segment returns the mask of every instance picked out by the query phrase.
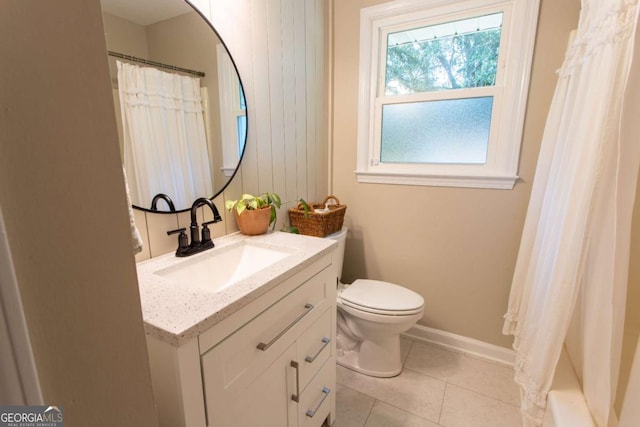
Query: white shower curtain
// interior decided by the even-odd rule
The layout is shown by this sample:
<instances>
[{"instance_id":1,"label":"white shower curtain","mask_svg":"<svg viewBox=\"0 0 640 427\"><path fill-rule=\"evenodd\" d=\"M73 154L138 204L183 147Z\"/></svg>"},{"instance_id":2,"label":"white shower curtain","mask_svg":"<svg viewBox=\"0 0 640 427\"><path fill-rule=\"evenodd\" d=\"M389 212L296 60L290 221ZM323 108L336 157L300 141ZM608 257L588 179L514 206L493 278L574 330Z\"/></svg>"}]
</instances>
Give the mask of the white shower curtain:
<instances>
[{"instance_id":1,"label":"white shower curtain","mask_svg":"<svg viewBox=\"0 0 640 427\"><path fill-rule=\"evenodd\" d=\"M173 200L176 206L189 206L197 197L209 197L213 194L212 182L200 93L199 79L165 72L149 67L141 67L117 61L120 102L123 121L124 149L124 164L128 178L132 201L139 206L149 208L153 197L159 193L165 193Z\"/></svg>"},{"instance_id":2,"label":"white shower curtain","mask_svg":"<svg viewBox=\"0 0 640 427\"><path fill-rule=\"evenodd\" d=\"M547 120L512 286L503 332L515 336L516 362L516 380L522 387L522 410L525 426L541 425L546 399L579 291L583 292L585 366L583 376L585 396L591 412L599 427L616 425L612 406L616 388L625 304L631 219L640 151L628 140L619 139L619 126L627 79L633 55L633 40L638 18L637 0L583 0L578 29L566 55Z\"/></svg>"}]
</instances>

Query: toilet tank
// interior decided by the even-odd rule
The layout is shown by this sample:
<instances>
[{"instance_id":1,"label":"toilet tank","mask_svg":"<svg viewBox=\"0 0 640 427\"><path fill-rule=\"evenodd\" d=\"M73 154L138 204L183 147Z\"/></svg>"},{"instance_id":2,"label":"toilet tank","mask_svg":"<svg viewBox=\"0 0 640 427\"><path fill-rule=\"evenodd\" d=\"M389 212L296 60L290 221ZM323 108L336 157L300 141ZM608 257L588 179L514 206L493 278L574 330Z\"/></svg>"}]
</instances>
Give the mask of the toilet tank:
<instances>
[{"instance_id":1,"label":"toilet tank","mask_svg":"<svg viewBox=\"0 0 640 427\"><path fill-rule=\"evenodd\" d=\"M324 237L335 240L339 243L335 253L337 275L339 280L341 279L343 266L345 247L346 240L348 228L344 227L339 231Z\"/></svg>"}]
</instances>

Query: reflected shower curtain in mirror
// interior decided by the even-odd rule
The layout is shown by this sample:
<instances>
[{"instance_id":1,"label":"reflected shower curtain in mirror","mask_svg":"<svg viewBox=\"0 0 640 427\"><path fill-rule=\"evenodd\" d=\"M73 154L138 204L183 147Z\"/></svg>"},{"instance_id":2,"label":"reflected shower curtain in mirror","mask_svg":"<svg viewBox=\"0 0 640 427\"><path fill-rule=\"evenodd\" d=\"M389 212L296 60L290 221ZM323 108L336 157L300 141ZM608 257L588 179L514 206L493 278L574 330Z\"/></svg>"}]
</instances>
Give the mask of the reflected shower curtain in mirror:
<instances>
[{"instance_id":1,"label":"reflected shower curtain in mirror","mask_svg":"<svg viewBox=\"0 0 640 427\"><path fill-rule=\"evenodd\" d=\"M212 177L209 162L199 79L165 72L149 67L141 67L117 61L120 102L123 126L124 146L124 164L129 182L132 199L137 200L141 207L149 208L154 195L161 193L168 194L177 206L188 206L198 197L208 197L212 195Z\"/></svg>"}]
</instances>

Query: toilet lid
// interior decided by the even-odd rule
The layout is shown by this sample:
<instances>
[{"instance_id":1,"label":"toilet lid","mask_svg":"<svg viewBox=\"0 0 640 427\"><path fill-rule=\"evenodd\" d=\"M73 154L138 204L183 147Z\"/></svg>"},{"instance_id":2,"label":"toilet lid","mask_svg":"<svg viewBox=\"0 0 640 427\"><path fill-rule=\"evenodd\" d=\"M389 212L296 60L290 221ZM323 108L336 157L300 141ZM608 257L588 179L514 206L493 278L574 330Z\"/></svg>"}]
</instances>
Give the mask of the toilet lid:
<instances>
[{"instance_id":1,"label":"toilet lid","mask_svg":"<svg viewBox=\"0 0 640 427\"><path fill-rule=\"evenodd\" d=\"M374 280L358 279L340 293L340 297L343 302L354 307L360 307L381 312L405 312L401 314L422 310L424 304L424 300L422 296L410 290L400 286L386 282Z\"/></svg>"}]
</instances>

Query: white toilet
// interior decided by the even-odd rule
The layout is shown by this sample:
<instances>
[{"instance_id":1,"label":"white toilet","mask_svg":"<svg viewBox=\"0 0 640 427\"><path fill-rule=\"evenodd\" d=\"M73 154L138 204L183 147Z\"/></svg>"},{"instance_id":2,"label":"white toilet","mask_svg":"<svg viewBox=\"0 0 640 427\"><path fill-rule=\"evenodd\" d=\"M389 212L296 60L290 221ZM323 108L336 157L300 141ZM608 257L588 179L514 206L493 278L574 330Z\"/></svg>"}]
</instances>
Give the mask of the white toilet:
<instances>
[{"instance_id":1,"label":"white toilet","mask_svg":"<svg viewBox=\"0 0 640 427\"><path fill-rule=\"evenodd\" d=\"M400 334L408 330L422 317L424 310L424 300L422 296L410 290L394 284L375 280L358 279L350 285L345 285L339 282L337 301L337 364L367 375L378 377L390 377L398 375L403 370L400 352ZM341 278L347 230L345 226L342 230L326 237L339 241L336 256L338 277Z\"/></svg>"}]
</instances>

